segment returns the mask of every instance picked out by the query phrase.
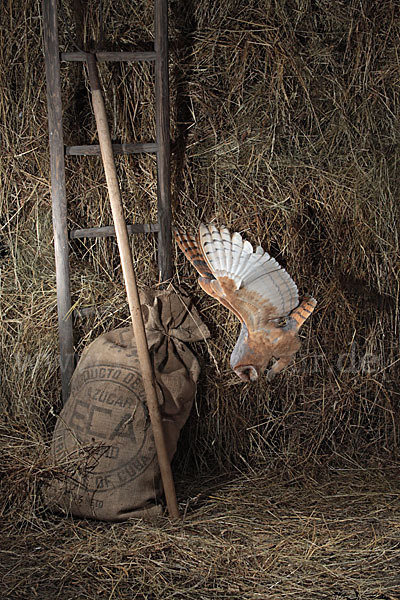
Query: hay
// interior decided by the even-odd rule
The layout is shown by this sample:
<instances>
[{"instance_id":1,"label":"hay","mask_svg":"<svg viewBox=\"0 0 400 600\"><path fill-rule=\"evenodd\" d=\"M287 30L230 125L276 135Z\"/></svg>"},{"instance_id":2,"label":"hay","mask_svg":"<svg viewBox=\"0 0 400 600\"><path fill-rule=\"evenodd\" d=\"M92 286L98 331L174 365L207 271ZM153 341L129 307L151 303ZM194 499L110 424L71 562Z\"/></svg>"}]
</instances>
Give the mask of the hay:
<instances>
[{"instance_id":1,"label":"hay","mask_svg":"<svg viewBox=\"0 0 400 600\"><path fill-rule=\"evenodd\" d=\"M179 492L189 500L180 507L186 514L183 523L173 524L161 517L156 523L135 522L113 525L49 517L35 518L29 526L19 531L9 523L4 530L1 567L5 596L17 600L30 597L95 598L177 599L188 600L234 598L261 599L296 598L348 600L393 600L399 597L400 585L398 573L400 524L399 513L399 488L380 475L372 480L350 471L345 476L332 473L327 481L318 484L296 480L284 484L265 476L243 477L222 485L218 482L200 481L194 491L192 481Z\"/></svg>"},{"instance_id":2,"label":"hay","mask_svg":"<svg viewBox=\"0 0 400 600\"><path fill-rule=\"evenodd\" d=\"M57 474L46 466L45 457L59 401L56 296L52 239L45 83L41 44L40 2L20 0L0 6L0 124L1 129L0 190L2 288L0 311L2 438L1 512L7 532L9 571L4 595L14 598L53 593L61 571L65 597L120 597L155 598L173 582L170 598L275 597L390 598L394 594L397 523L388 479L373 481L379 471L398 466L399 430L398 310L399 302L399 105L397 40L400 32L399 6L395 1L305 2L170 2L173 205L176 224L195 229L201 219L223 223L269 250L291 273L302 293L312 293L320 304L304 330L302 349L293 364L271 384L241 385L232 376L228 359L238 331L237 320L199 290L193 269L178 252L174 282L192 292L213 339L194 348L204 363L196 406L183 434L173 470L204 492L199 475L243 473L252 474L208 495L179 531L167 523L114 527L62 521L43 512L40 487ZM102 332L127 322L128 315L115 240L75 241L71 244L71 284L75 308L107 304L112 312L76 322L77 352ZM98 43L105 49L150 49L152 41L152 1L102 3L103 23L98 18L97 3L89 0L87 17L75 23L69 2L64 9L69 35L60 22L62 49L72 50L69 34L81 44ZM115 142L149 141L154 133L152 67L109 65L100 66L113 138ZM111 224L102 166L98 158L67 158L70 228ZM119 157L117 163L129 218L143 223L156 219L156 185L154 156ZM81 65L65 65L63 87L66 144L94 143L96 132ZM140 282L155 285L157 277L154 236L132 238ZM343 486L343 496L324 497L324 481L335 469L352 469L340 484L339 470L333 485ZM288 497L291 479L299 477L305 482ZM182 501L193 494L181 485L178 495ZM267 498L283 502L270 513ZM360 473L368 479L364 489ZM299 534L303 525L307 541Z\"/></svg>"}]
</instances>

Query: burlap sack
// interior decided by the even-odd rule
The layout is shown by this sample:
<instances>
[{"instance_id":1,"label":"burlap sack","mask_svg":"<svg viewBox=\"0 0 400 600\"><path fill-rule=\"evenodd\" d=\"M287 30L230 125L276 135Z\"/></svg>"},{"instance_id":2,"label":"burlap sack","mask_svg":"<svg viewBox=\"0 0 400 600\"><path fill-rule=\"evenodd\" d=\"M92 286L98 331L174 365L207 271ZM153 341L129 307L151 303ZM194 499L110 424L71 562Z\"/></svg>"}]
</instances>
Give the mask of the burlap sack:
<instances>
[{"instance_id":1,"label":"burlap sack","mask_svg":"<svg viewBox=\"0 0 400 600\"><path fill-rule=\"evenodd\" d=\"M61 477L51 485L46 495L50 507L80 517L121 522L130 517L143 517L161 514L160 497L162 489L156 452L132 330L128 327L114 330L99 337L85 349L72 378L70 396L57 421L51 447L54 464L60 466ZM188 417L193 403L199 371L199 363L185 343L205 339L210 334L187 298L172 292L147 292L142 293L141 302L150 352L153 362L168 453L170 461L175 453L180 431Z\"/></svg>"}]
</instances>

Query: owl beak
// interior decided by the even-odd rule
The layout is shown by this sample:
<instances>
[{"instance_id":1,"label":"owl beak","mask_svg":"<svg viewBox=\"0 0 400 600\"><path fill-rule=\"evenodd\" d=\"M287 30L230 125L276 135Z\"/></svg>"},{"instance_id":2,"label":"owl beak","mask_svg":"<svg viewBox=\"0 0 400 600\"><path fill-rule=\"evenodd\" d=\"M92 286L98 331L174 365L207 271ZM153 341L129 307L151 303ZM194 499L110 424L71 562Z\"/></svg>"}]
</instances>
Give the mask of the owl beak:
<instances>
[{"instance_id":1,"label":"owl beak","mask_svg":"<svg viewBox=\"0 0 400 600\"><path fill-rule=\"evenodd\" d=\"M234 370L241 380L248 382L251 381L256 381L258 378L258 373L256 368L252 365L246 365L244 366L236 367Z\"/></svg>"}]
</instances>

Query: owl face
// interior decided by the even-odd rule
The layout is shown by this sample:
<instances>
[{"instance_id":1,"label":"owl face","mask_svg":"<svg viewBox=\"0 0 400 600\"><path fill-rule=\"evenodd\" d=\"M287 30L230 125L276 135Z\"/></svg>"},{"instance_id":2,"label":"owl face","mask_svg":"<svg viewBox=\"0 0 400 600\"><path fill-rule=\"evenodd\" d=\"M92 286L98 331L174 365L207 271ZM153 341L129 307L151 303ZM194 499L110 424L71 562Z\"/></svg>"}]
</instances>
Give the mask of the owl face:
<instances>
[{"instance_id":1,"label":"owl face","mask_svg":"<svg viewBox=\"0 0 400 600\"><path fill-rule=\"evenodd\" d=\"M230 362L231 367L242 381L256 381L263 371L270 357L264 354L260 355L256 348L250 339L248 329L245 323L243 322L239 336L231 355Z\"/></svg>"}]
</instances>

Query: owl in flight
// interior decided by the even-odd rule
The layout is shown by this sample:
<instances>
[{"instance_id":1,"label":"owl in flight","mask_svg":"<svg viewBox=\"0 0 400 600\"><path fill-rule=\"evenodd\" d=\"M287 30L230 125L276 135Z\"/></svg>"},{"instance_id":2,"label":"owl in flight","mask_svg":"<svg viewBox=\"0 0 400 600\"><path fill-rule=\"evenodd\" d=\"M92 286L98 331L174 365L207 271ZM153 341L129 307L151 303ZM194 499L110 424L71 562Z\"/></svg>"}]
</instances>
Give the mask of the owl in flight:
<instances>
[{"instance_id":1,"label":"owl in flight","mask_svg":"<svg viewBox=\"0 0 400 600\"><path fill-rule=\"evenodd\" d=\"M278 373L289 364L300 345L298 334L299 329L316 307L316 300L310 297L306 298L299 305L298 288L287 272L266 252L259 245L254 252L252 245L238 233L231 234L225 226L219 229L215 226L201 224L197 236L177 231L175 235L177 243L186 256L200 274L199 284L205 292L220 302L237 316L242 325L240 333L230 359L231 368L244 381L255 381L265 370L272 358L276 360L266 375L269 381Z\"/></svg>"}]
</instances>

